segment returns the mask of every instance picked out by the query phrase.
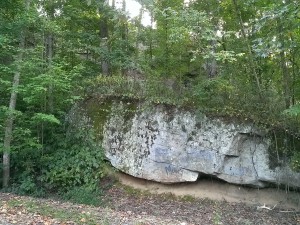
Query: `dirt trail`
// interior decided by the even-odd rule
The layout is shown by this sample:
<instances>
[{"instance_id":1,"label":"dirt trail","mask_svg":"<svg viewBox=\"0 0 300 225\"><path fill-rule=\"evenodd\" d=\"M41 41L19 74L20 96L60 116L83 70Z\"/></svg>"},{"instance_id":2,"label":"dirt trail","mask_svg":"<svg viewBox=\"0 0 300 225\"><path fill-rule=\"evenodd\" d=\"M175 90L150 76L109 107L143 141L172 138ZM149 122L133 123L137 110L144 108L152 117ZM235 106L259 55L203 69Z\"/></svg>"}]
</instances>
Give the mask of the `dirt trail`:
<instances>
[{"instance_id":1,"label":"dirt trail","mask_svg":"<svg viewBox=\"0 0 300 225\"><path fill-rule=\"evenodd\" d=\"M177 196L189 195L198 198L207 198L213 200L232 202L242 202L247 204L275 206L279 206L282 208L287 208L300 209L300 193L292 192L293 191L287 192L274 188L257 189L253 188L234 185L216 180L205 179L192 183L170 184L163 184L133 177L123 173L119 173L118 177L121 183L141 190L149 191L152 193L160 194L165 193L171 193Z\"/></svg>"}]
</instances>

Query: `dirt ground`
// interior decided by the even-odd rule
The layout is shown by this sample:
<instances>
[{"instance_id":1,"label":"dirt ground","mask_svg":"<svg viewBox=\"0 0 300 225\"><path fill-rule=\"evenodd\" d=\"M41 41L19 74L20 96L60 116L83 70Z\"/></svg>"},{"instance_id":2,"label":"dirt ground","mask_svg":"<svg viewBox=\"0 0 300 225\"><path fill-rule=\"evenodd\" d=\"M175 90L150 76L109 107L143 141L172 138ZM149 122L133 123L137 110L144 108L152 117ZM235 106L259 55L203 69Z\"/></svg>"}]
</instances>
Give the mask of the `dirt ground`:
<instances>
[{"instance_id":1,"label":"dirt ground","mask_svg":"<svg viewBox=\"0 0 300 225\"><path fill-rule=\"evenodd\" d=\"M275 205L282 208L300 208L300 192L287 191L276 188L266 188L262 189L239 186L230 184L219 180L206 178L198 181L198 182L175 184L163 184L136 178L123 173L118 173L117 176L121 183L135 188L157 194L167 193L171 193L177 196L182 196L189 195L200 199L206 198L218 201L225 201L233 203L245 203L249 205L254 205L259 206L264 204L275 207Z\"/></svg>"},{"instance_id":2,"label":"dirt ground","mask_svg":"<svg viewBox=\"0 0 300 225\"><path fill-rule=\"evenodd\" d=\"M27 224L37 225L48 224L55 224L120 225L295 225L300 224L300 210L296 207L292 206L297 199L291 202L286 195L281 196L282 192L274 190L278 197L270 199L273 194L270 190L258 190L259 194L250 189L233 186L229 186L213 181L206 181L190 187L188 184L176 185L162 185L152 182L132 178L121 173L120 178L122 183L128 185L116 184L106 181L107 187L100 199L104 203L99 207L76 204L49 199L40 199L25 197L4 193L0 193L0 225ZM298 196L295 192L293 196Z\"/></svg>"}]
</instances>

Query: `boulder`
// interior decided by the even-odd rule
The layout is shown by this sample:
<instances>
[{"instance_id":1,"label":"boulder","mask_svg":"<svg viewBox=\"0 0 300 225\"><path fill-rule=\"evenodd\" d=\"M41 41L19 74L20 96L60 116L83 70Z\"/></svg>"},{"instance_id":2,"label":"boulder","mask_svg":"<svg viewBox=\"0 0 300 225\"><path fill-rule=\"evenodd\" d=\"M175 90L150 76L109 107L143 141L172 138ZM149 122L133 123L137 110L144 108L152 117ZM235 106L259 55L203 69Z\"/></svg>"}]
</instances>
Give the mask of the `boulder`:
<instances>
[{"instance_id":1,"label":"boulder","mask_svg":"<svg viewBox=\"0 0 300 225\"><path fill-rule=\"evenodd\" d=\"M256 187L263 187L270 183L283 184L300 188L300 173L293 172L287 165L279 167L272 167L270 161L270 152L271 140L266 133L250 123L240 123L219 118L210 118L199 112L161 105L148 105L141 103L133 103L116 100L111 103L110 110L103 125L103 129L96 131L101 133L104 151L107 158L115 168L135 177L166 183L187 182L192 182L203 176L210 175L221 179L230 183L248 185Z\"/></svg>"}]
</instances>

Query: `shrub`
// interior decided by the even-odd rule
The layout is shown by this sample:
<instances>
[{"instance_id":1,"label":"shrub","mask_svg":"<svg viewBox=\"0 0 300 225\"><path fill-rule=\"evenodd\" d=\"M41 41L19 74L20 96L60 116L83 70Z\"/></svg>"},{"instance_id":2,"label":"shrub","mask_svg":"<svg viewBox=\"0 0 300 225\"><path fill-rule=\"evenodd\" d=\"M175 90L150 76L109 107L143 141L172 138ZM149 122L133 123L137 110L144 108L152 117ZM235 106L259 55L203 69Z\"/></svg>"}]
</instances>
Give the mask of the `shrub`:
<instances>
[{"instance_id":1,"label":"shrub","mask_svg":"<svg viewBox=\"0 0 300 225\"><path fill-rule=\"evenodd\" d=\"M46 168L41 180L46 183L52 189L69 190L67 189L82 186L84 186L96 190L99 183L99 179L103 176L103 172L104 160L102 147L100 145L95 139L93 131L87 128L85 129L76 129L71 131L67 136L63 142L59 143L58 148L53 155L49 155L46 161Z\"/></svg>"}]
</instances>

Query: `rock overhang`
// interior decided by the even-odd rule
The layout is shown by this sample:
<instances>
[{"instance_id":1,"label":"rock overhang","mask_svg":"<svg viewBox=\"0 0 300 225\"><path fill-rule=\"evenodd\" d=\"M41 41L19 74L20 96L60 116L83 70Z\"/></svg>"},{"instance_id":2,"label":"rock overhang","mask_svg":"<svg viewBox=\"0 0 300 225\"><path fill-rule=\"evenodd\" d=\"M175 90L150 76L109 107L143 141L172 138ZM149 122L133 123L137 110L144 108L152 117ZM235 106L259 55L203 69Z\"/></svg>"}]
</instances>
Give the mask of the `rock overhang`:
<instances>
[{"instance_id":1,"label":"rock overhang","mask_svg":"<svg viewBox=\"0 0 300 225\"><path fill-rule=\"evenodd\" d=\"M266 132L250 123L239 123L205 116L204 114L172 107L171 109L163 105L148 105L141 103L135 104L135 108L127 102L117 100L111 102L111 106L102 130L98 131L103 138L102 142L106 157L114 167L130 175L141 178L165 183L192 182L197 180L203 174L210 175L226 181L230 183L247 185L257 187L263 187L271 183L300 187L300 174L291 170L288 165L280 167L271 168L270 163L269 150L271 141Z\"/></svg>"}]
</instances>

